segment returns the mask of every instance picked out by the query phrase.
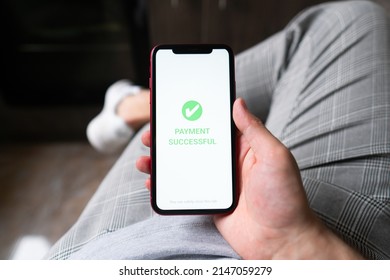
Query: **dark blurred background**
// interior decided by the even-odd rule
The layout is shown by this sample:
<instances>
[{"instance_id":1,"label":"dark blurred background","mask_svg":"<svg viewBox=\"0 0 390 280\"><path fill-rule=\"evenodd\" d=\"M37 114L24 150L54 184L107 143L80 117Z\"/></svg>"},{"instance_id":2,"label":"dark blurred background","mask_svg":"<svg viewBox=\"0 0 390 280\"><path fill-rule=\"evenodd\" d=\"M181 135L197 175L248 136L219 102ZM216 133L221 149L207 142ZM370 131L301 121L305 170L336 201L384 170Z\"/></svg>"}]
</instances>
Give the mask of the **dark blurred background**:
<instances>
[{"instance_id":1,"label":"dark blurred background","mask_svg":"<svg viewBox=\"0 0 390 280\"><path fill-rule=\"evenodd\" d=\"M85 130L88 123L101 109L106 88L118 79L128 78L141 85L147 87L150 49L156 44L167 43L224 43L230 45L236 54L261 41L283 28L293 16L306 7L325 1L316 0L35 0L0 0L1 55L0 96L0 121L3 125L0 131L0 258L35 258L31 255L20 255L20 248L26 251L25 237L42 237L50 245L73 223L107 171L111 167L118 155L104 156L98 154L86 143ZM390 0L376 0L383 5L390 10Z\"/></svg>"}]
</instances>

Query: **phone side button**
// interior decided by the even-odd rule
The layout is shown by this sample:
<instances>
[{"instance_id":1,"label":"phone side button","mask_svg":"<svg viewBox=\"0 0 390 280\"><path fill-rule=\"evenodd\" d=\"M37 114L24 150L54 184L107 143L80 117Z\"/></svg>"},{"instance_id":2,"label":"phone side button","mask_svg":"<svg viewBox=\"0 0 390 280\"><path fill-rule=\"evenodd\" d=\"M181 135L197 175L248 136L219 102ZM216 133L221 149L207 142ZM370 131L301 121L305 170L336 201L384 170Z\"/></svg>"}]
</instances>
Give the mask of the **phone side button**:
<instances>
[{"instance_id":1,"label":"phone side button","mask_svg":"<svg viewBox=\"0 0 390 280\"><path fill-rule=\"evenodd\" d=\"M152 84L151 79L149 76L149 104L151 104L151 94Z\"/></svg>"}]
</instances>

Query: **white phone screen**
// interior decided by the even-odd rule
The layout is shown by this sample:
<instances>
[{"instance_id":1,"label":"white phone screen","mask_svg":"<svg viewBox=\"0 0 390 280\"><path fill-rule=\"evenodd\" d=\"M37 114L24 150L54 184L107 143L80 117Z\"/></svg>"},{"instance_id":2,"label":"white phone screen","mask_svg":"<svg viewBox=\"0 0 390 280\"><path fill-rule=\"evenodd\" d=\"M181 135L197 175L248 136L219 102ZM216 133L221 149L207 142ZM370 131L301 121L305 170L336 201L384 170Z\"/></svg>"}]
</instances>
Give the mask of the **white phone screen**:
<instances>
[{"instance_id":1,"label":"white phone screen","mask_svg":"<svg viewBox=\"0 0 390 280\"><path fill-rule=\"evenodd\" d=\"M170 49L159 49L155 55L155 100L155 171L155 186L156 206L162 210L198 210L229 209L234 203L234 167L233 163L234 155L231 108L232 96L234 89L232 89L229 53L226 49L212 49L211 53L175 53Z\"/></svg>"}]
</instances>

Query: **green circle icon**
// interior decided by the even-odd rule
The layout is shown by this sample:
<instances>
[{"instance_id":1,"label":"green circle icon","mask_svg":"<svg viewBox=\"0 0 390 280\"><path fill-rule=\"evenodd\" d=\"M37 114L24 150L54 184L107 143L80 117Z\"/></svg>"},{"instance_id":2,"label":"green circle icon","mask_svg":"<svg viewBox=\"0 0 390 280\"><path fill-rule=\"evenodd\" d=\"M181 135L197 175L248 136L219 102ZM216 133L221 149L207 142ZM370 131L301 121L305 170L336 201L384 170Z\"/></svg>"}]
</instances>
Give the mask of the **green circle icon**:
<instances>
[{"instance_id":1,"label":"green circle icon","mask_svg":"<svg viewBox=\"0 0 390 280\"><path fill-rule=\"evenodd\" d=\"M202 113L202 107L199 102L192 100L190 101L188 101L183 105L182 110L182 114L187 120L192 121L198 120L201 117Z\"/></svg>"}]
</instances>

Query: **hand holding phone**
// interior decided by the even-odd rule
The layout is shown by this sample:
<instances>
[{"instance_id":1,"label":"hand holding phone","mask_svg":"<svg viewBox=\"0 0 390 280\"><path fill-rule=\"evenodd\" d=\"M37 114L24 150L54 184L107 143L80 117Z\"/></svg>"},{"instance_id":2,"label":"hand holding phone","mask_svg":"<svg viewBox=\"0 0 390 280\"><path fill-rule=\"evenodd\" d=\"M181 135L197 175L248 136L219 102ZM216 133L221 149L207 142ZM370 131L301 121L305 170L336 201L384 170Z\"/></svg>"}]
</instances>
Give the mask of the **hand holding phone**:
<instances>
[{"instance_id":1,"label":"hand holding phone","mask_svg":"<svg viewBox=\"0 0 390 280\"><path fill-rule=\"evenodd\" d=\"M234 59L231 49L223 45L163 45L153 48L151 55L151 154L152 162L151 187L152 205L155 211L161 214L204 214L225 213L233 210L236 204L235 169L235 128L232 118L232 105L235 99Z\"/></svg>"}]
</instances>

